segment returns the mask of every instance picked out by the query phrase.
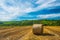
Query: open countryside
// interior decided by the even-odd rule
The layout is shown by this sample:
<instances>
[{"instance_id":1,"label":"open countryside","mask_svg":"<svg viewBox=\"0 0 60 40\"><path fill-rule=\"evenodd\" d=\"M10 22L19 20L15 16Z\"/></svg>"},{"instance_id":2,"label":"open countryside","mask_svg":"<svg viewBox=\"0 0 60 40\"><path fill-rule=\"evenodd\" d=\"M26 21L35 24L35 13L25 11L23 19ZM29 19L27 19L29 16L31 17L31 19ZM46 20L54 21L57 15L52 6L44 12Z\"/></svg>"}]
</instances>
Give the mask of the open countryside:
<instances>
[{"instance_id":1,"label":"open countryside","mask_svg":"<svg viewBox=\"0 0 60 40\"><path fill-rule=\"evenodd\" d=\"M28 26L24 27L25 26L21 27L20 27L16 26L18 27L8 28L0 28L0 40L60 40L60 26L44 26L44 33L41 35L37 35L33 34L32 30L32 26Z\"/></svg>"},{"instance_id":2,"label":"open countryside","mask_svg":"<svg viewBox=\"0 0 60 40\"><path fill-rule=\"evenodd\" d=\"M0 22L0 40L60 40L60 20L23 20L23 21L4 21L4 22L2 21ZM43 34L37 35L33 33L33 24L39 24L40 25L40 24L43 24ZM41 31L41 30L38 30L38 31ZM37 26L38 26L38 25ZM37 29L36 29L37 30ZM36 31L35 32L36 32Z\"/></svg>"},{"instance_id":3,"label":"open countryside","mask_svg":"<svg viewBox=\"0 0 60 40\"><path fill-rule=\"evenodd\" d=\"M0 40L60 40L60 0L0 0Z\"/></svg>"}]
</instances>

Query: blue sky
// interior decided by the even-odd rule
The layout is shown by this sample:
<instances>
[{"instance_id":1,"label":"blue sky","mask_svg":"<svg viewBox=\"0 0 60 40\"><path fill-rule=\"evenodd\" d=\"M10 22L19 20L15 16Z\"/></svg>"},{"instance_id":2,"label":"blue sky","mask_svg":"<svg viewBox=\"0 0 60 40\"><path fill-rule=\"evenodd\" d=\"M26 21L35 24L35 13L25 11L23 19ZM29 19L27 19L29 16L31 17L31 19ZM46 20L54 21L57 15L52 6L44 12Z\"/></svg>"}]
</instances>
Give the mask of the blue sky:
<instances>
[{"instance_id":1,"label":"blue sky","mask_svg":"<svg viewBox=\"0 0 60 40\"><path fill-rule=\"evenodd\" d=\"M0 0L0 21L6 21L19 20L29 20L42 19L60 19L60 0Z\"/></svg>"}]
</instances>

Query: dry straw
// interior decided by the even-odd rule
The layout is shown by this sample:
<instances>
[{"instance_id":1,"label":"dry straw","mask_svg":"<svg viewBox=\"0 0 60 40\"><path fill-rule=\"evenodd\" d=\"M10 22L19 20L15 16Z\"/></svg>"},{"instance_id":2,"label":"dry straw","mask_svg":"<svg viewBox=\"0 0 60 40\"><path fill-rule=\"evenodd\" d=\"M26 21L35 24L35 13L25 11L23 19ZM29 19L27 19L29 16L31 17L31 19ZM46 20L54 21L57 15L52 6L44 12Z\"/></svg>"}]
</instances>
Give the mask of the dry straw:
<instances>
[{"instance_id":1,"label":"dry straw","mask_svg":"<svg viewBox=\"0 0 60 40\"><path fill-rule=\"evenodd\" d=\"M39 34L37 35L42 34L43 34L43 24L33 24L33 34Z\"/></svg>"}]
</instances>

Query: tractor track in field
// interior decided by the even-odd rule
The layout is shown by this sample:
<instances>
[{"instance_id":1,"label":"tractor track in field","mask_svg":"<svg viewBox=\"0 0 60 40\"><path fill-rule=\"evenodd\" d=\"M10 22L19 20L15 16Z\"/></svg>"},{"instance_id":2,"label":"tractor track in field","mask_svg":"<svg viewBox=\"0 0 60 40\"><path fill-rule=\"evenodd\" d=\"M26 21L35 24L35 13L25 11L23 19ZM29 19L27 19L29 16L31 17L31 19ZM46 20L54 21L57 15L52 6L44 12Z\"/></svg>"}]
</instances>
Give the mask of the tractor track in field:
<instances>
[{"instance_id":1,"label":"tractor track in field","mask_svg":"<svg viewBox=\"0 0 60 40\"><path fill-rule=\"evenodd\" d=\"M50 28L46 28L49 30L53 32L59 36L60 38L60 31L57 31Z\"/></svg>"},{"instance_id":2,"label":"tractor track in field","mask_svg":"<svg viewBox=\"0 0 60 40\"><path fill-rule=\"evenodd\" d=\"M53 30L50 30L46 28L43 29L46 31L46 32L41 35L34 35L32 32L29 38L27 39L30 40L60 40L60 37L58 33L55 33L55 29L53 33Z\"/></svg>"},{"instance_id":3,"label":"tractor track in field","mask_svg":"<svg viewBox=\"0 0 60 40\"><path fill-rule=\"evenodd\" d=\"M9 37L9 40L18 40L28 34L30 30L24 30L19 33ZM25 33L25 31L26 31L26 32Z\"/></svg>"},{"instance_id":4,"label":"tractor track in field","mask_svg":"<svg viewBox=\"0 0 60 40\"><path fill-rule=\"evenodd\" d=\"M60 27L47 27L44 29L46 29L48 33L54 35L52 36L48 36L47 39L50 40L60 40L60 29L59 31Z\"/></svg>"},{"instance_id":5,"label":"tractor track in field","mask_svg":"<svg viewBox=\"0 0 60 40\"><path fill-rule=\"evenodd\" d=\"M8 40L9 39L10 40L10 37L11 39L12 40L12 39L14 40L16 40L21 37L28 33L30 30L29 29L31 28L23 28L25 29L21 28L23 29L12 30L14 31L11 30L6 32L2 32L0 35L0 40ZM15 37L16 35L16 38L14 39L12 38L12 37ZM26 32L25 33L25 31L26 31ZM15 35L15 36L14 36L14 35Z\"/></svg>"},{"instance_id":6,"label":"tractor track in field","mask_svg":"<svg viewBox=\"0 0 60 40\"><path fill-rule=\"evenodd\" d=\"M60 40L60 31L59 31L57 26L57 30L55 27L54 30L51 26L51 28L47 27L44 28L44 32L43 35L37 35L33 34L32 29L32 27L20 27L16 28L12 28L7 30L8 29L0 30L0 40ZM60 30L60 27L59 28Z\"/></svg>"}]
</instances>

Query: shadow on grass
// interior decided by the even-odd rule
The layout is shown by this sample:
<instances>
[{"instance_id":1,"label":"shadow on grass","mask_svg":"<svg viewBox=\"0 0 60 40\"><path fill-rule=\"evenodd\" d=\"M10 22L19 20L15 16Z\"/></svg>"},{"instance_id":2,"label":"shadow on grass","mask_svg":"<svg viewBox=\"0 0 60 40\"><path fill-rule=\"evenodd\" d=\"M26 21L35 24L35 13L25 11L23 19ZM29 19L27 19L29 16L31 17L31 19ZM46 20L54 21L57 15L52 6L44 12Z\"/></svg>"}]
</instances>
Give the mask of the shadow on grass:
<instances>
[{"instance_id":1,"label":"shadow on grass","mask_svg":"<svg viewBox=\"0 0 60 40\"><path fill-rule=\"evenodd\" d=\"M44 33L42 34L35 34L33 35L42 36L56 36L53 34L48 33Z\"/></svg>"}]
</instances>

